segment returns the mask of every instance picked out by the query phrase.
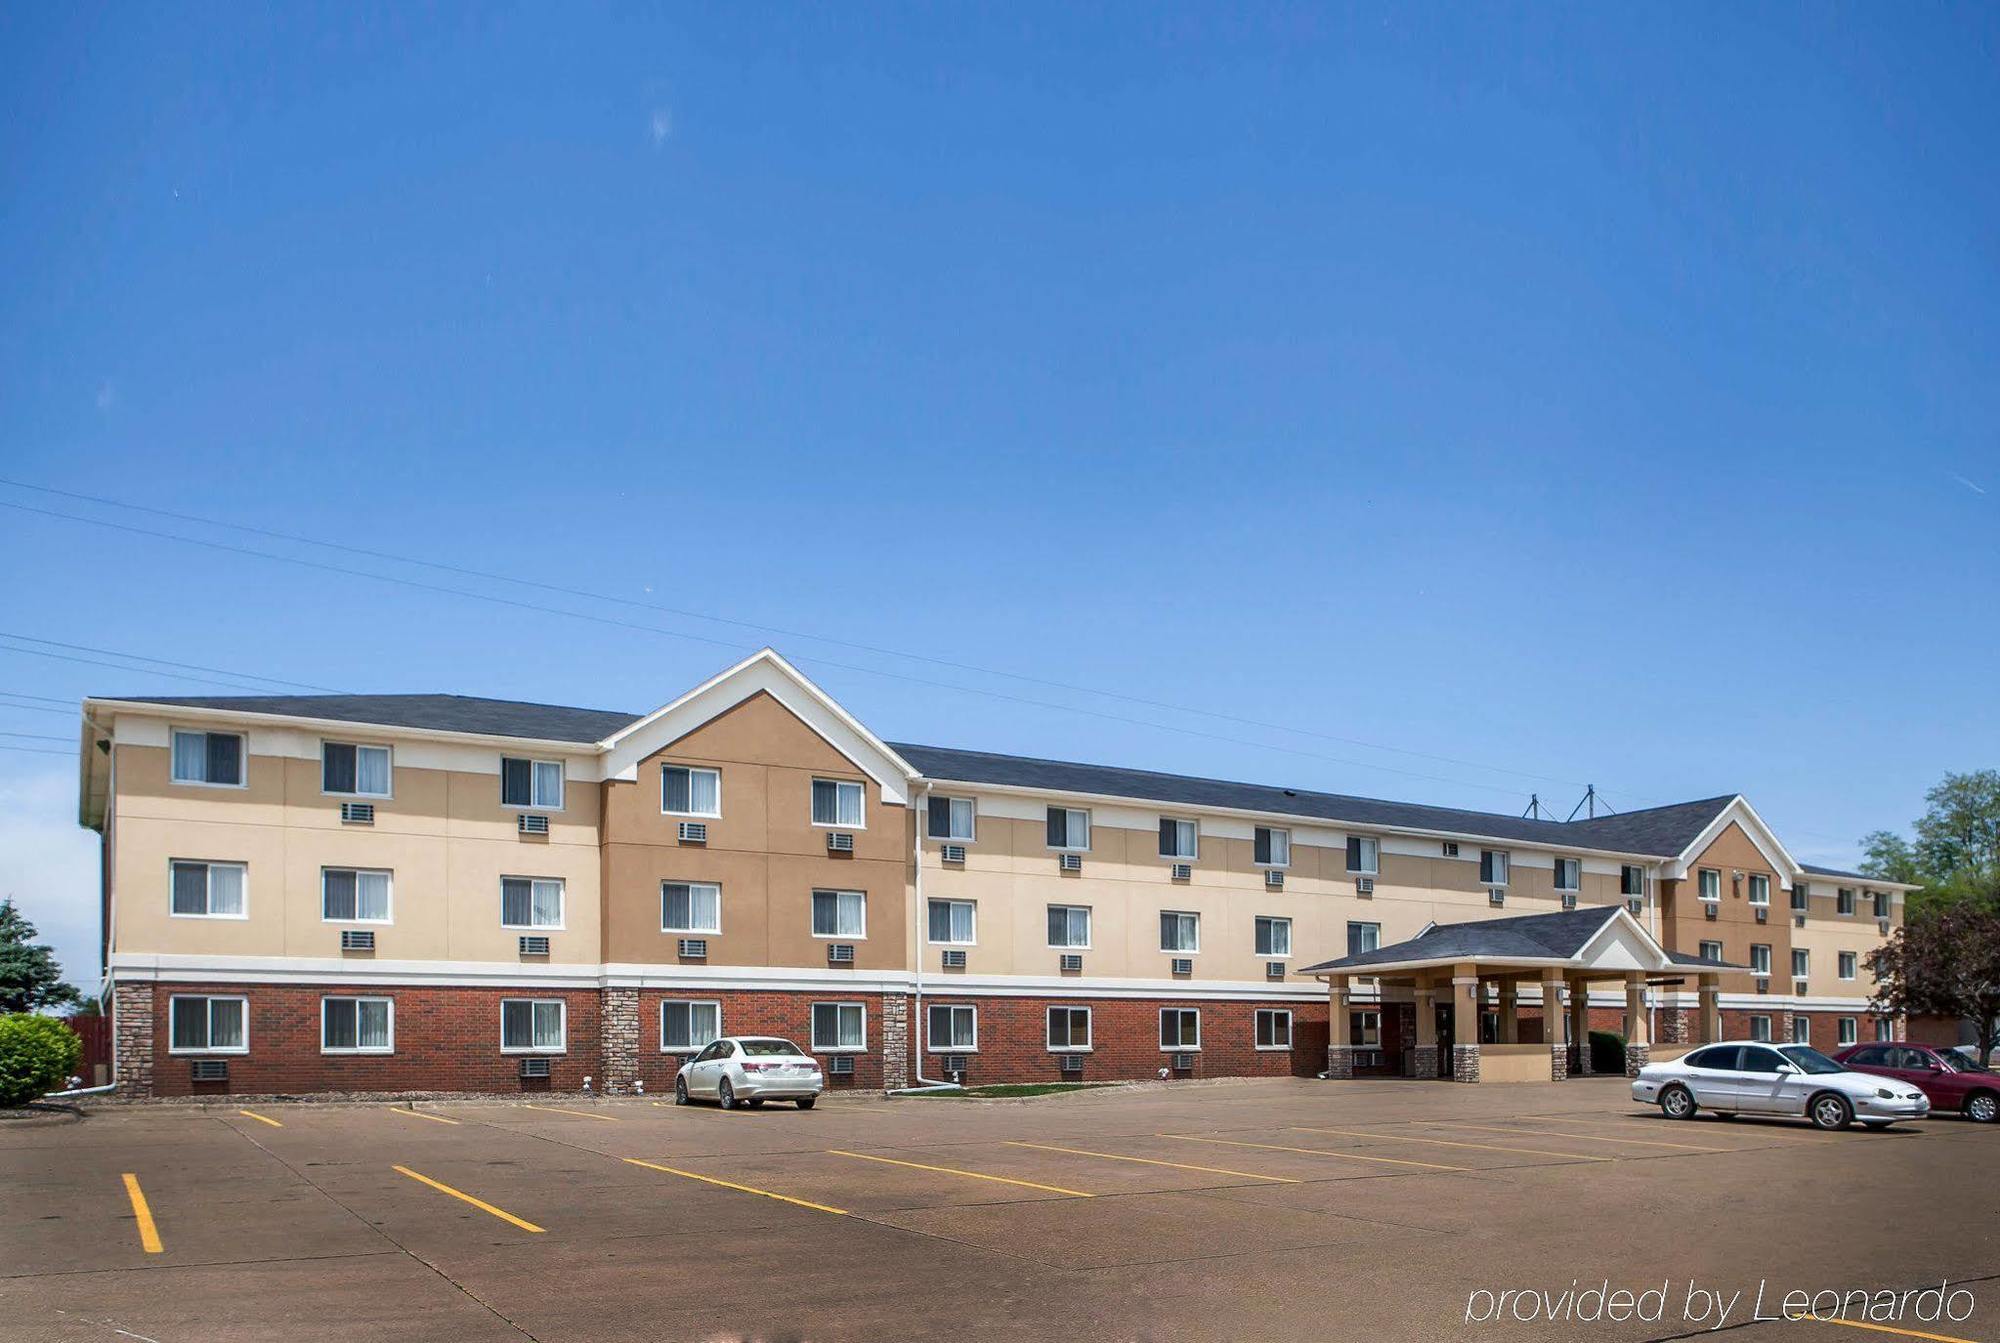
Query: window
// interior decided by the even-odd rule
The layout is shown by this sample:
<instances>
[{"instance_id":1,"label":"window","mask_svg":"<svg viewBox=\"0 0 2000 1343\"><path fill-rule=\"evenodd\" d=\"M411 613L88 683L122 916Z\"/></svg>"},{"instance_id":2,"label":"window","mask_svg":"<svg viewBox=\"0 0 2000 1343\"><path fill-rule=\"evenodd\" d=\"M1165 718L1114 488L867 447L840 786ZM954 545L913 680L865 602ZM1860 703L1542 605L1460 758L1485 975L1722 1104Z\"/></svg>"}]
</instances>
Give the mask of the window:
<instances>
[{"instance_id":1,"label":"window","mask_svg":"<svg viewBox=\"0 0 2000 1343\"><path fill-rule=\"evenodd\" d=\"M863 784L856 782L814 779L811 786L811 818L813 824L851 828L864 828Z\"/></svg>"},{"instance_id":2,"label":"window","mask_svg":"<svg viewBox=\"0 0 2000 1343\"><path fill-rule=\"evenodd\" d=\"M183 730L175 729L171 735L171 777L173 782L239 787L244 785L243 765L245 739L242 734Z\"/></svg>"},{"instance_id":3,"label":"window","mask_svg":"<svg viewBox=\"0 0 2000 1343\"><path fill-rule=\"evenodd\" d=\"M1760 976L1768 976L1771 971L1771 947L1767 944L1753 944L1750 948L1750 961L1753 974Z\"/></svg>"},{"instance_id":4,"label":"window","mask_svg":"<svg viewBox=\"0 0 2000 1343\"><path fill-rule=\"evenodd\" d=\"M1738 1064L1742 1051L1738 1046L1719 1046L1701 1050L1686 1056L1685 1063L1690 1067L1722 1071L1738 1071Z\"/></svg>"},{"instance_id":5,"label":"window","mask_svg":"<svg viewBox=\"0 0 2000 1343\"><path fill-rule=\"evenodd\" d=\"M1255 1012L1254 1028L1255 1034L1255 1048L1259 1050L1289 1050L1291 1046L1292 1013L1288 1010L1260 1009Z\"/></svg>"},{"instance_id":6,"label":"window","mask_svg":"<svg viewBox=\"0 0 2000 1343\"><path fill-rule=\"evenodd\" d=\"M502 806L532 808L547 810L561 810L564 802L564 766L561 761L535 760L523 758L503 757L501 761Z\"/></svg>"},{"instance_id":7,"label":"window","mask_svg":"<svg viewBox=\"0 0 2000 1343\"><path fill-rule=\"evenodd\" d=\"M1792 1019L1792 1042L1796 1044L1811 1045L1811 1032L1810 1019L1802 1015L1795 1015Z\"/></svg>"},{"instance_id":8,"label":"window","mask_svg":"<svg viewBox=\"0 0 2000 1343\"><path fill-rule=\"evenodd\" d=\"M1199 914L1187 912L1161 911L1160 920L1160 947L1161 951L1185 954L1199 952Z\"/></svg>"},{"instance_id":9,"label":"window","mask_svg":"<svg viewBox=\"0 0 2000 1343\"><path fill-rule=\"evenodd\" d=\"M243 864L175 860L170 863L170 913L176 917L247 918L246 869Z\"/></svg>"},{"instance_id":10,"label":"window","mask_svg":"<svg viewBox=\"0 0 2000 1343\"><path fill-rule=\"evenodd\" d=\"M1091 1010L1086 1007L1050 1007L1047 1011L1047 1048L1057 1051L1091 1050Z\"/></svg>"},{"instance_id":11,"label":"window","mask_svg":"<svg viewBox=\"0 0 2000 1343\"><path fill-rule=\"evenodd\" d=\"M1858 1039L1857 1018L1850 1016L1842 1016L1837 1019L1838 1037L1838 1043L1844 1046L1856 1043Z\"/></svg>"},{"instance_id":12,"label":"window","mask_svg":"<svg viewBox=\"0 0 2000 1343\"><path fill-rule=\"evenodd\" d=\"M389 747L323 742L322 747L322 790L325 794L382 797L391 796L391 760Z\"/></svg>"},{"instance_id":13,"label":"window","mask_svg":"<svg viewBox=\"0 0 2000 1343\"><path fill-rule=\"evenodd\" d=\"M662 882L662 931L670 933L701 934L720 934L720 885L708 883Z\"/></svg>"},{"instance_id":14,"label":"window","mask_svg":"<svg viewBox=\"0 0 2000 1343\"><path fill-rule=\"evenodd\" d=\"M1786 1062L1775 1050L1750 1046L1744 1046L1737 1069L1742 1072L1768 1074L1777 1074ZM1769 1020L1767 1016L1764 1020L1765 1035L1757 1038L1769 1041ZM1752 1017L1752 1030L1755 1034L1757 1017Z\"/></svg>"},{"instance_id":15,"label":"window","mask_svg":"<svg viewBox=\"0 0 2000 1343\"><path fill-rule=\"evenodd\" d=\"M866 1049L865 1020L865 1005L861 1003L829 1003L814 1003L811 1009L811 1048L815 1051L860 1051Z\"/></svg>"},{"instance_id":16,"label":"window","mask_svg":"<svg viewBox=\"0 0 2000 1343\"><path fill-rule=\"evenodd\" d=\"M1075 851L1087 851L1090 847L1090 814L1087 810L1050 807L1047 811L1047 846L1053 849Z\"/></svg>"},{"instance_id":17,"label":"window","mask_svg":"<svg viewBox=\"0 0 2000 1343\"><path fill-rule=\"evenodd\" d=\"M865 893L852 891L815 890L812 894L812 932L814 936L849 938L865 938Z\"/></svg>"},{"instance_id":18,"label":"window","mask_svg":"<svg viewBox=\"0 0 2000 1343\"><path fill-rule=\"evenodd\" d=\"M954 841L970 841L974 838L975 802L967 798L931 797L928 804L928 831L931 838Z\"/></svg>"},{"instance_id":19,"label":"window","mask_svg":"<svg viewBox=\"0 0 2000 1343\"><path fill-rule=\"evenodd\" d=\"M1809 884L1804 882L1795 882L1792 888L1790 896L1790 908L1793 912L1802 913L1807 912L1809 905L1810 891Z\"/></svg>"},{"instance_id":20,"label":"window","mask_svg":"<svg viewBox=\"0 0 2000 1343\"><path fill-rule=\"evenodd\" d=\"M1086 949L1091 946L1091 911L1089 907L1052 905L1047 908L1049 946L1053 948Z\"/></svg>"},{"instance_id":21,"label":"window","mask_svg":"<svg viewBox=\"0 0 2000 1343\"><path fill-rule=\"evenodd\" d=\"M928 904L929 942L942 944L971 945L976 942L974 901L930 900Z\"/></svg>"},{"instance_id":22,"label":"window","mask_svg":"<svg viewBox=\"0 0 2000 1343\"><path fill-rule=\"evenodd\" d=\"M1750 874L1749 879L1749 891L1748 896L1749 904L1754 907L1768 907L1770 903L1770 878L1763 874Z\"/></svg>"},{"instance_id":23,"label":"window","mask_svg":"<svg viewBox=\"0 0 2000 1343\"><path fill-rule=\"evenodd\" d=\"M1769 1043L1772 1039L1772 1018L1766 1014L1751 1014L1749 1018L1750 1038L1754 1041Z\"/></svg>"},{"instance_id":24,"label":"window","mask_svg":"<svg viewBox=\"0 0 2000 1343\"><path fill-rule=\"evenodd\" d=\"M1261 827L1255 827L1253 841L1253 859L1256 864L1281 868L1289 866L1290 852L1290 830Z\"/></svg>"},{"instance_id":25,"label":"window","mask_svg":"<svg viewBox=\"0 0 2000 1343\"><path fill-rule=\"evenodd\" d=\"M1346 865L1348 873L1360 875L1379 875L1379 840L1373 837L1348 836L1346 842Z\"/></svg>"},{"instance_id":26,"label":"window","mask_svg":"<svg viewBox=\"0 0 2000 1343\"><path fill-rule=\"evenodd\" d=\"M247 1053L247 999L243 997L174 996L170 1000L170 1053Z\"/></svg>"},{"instance_id":27,"label":"window","mask_svg":"<svg viewBox=\"0 0 2000 1343\"><path fill-rule=\"evenodd\" d=\"M501 1003L502 1052L562 1052L566 1046L566 1005L561 999L503 999Z\"/></svg>"},{"instance_id":28,"label":"window","mask_svg":"<svg viewBox=\"0 0 2000 1343\"><path fill-rule=\"evenodd\" d=\"M1838 955L1838 977L1842 980L1854 980L1857 976L1858 953L1851 951L1840 951Z\"/></svg>"},{"instance_id":29,"label":"window","mask_svg":"<svg viewBox=\"0 0 2000 1343\"><path fill-rule=\"evenodd\" d=\"M322 871L322 920L328 922L357 922L386 924L391 922L391 875L388 871L327 868Z\"/></svg>"},{"instance_id":30,"label":"window","mask_svg":"<svg viewBox=\"0 0 2000 1343\"><path fill-rule=\"evenodd\" d=\"M1705 902L1716 902L1720 900L1720 871L1711 869L1699 869L1698 874L1698 898Z\"/></svg>"},{"instance_id":31,"label":"window","mask_svg":"<svg viewBox=\"0 0 2000 1343\"><path fill-rule=\"evenodd\" d=\"M662 768L662 809L664 814L703 817L720 817L720 777L719 770L668 765Z\"/></svg>"},{"instance_id":32,"label":"window","mask_svg":"<svg viewBox=\"0 0 2000 1343\"><path fill-rule=\"evenodd\" d=\"M1887 1041L1893 1039L1893 1023L1889 1017L1877 1017L1874 1019L1875 1025L1875 1040L1880 1041Z\"/></svg>"},{"instance_id":33,"label":"window","mask_svg":"<svg viewBox=\"0 0 2000 1343\"><path fill-rule=\"evenodd\" d=\"M682 1052L701 1049L717 1040L720 1035L720 1003L715 1001L664 1001L661 1005L661 1052Z\"/></svg>"},{"instance_id":34,"label":"window","mask_svg":"<svg viewBox=\"0 0 2000 1343\"><path fill-rule=\"evenodd\" d=\"M1284 957L1291 955L1292 941L1291 919L1287 918L1258 916L1254 921L1255 955L1270 957Z\"/></svg>"},{"instance_id":35,"label":"window","mask_svg":"<svg viewBox=\"0 0 2000 1343\"><path fill-rule=\"evenodd\" d=\"M1196 821L1162 817L1159 823L1159 853L1161 857L1180 860L1194 860L1197 856L1198 833Z\"/></svg>"},{"instance_id":36,"label":"window","mask_svg":"<svg viewBox=\"0 0 2000 1343\"><path fill-rule=\"evenodd\" d=\"M930 1052L950 1052L973 1051L977 1049L977 1029L976 1008L968 1005L933 1004L928 1007L927 1048Z\"/></svg>"},{"instance_id":37,"label":"window","mask_svg":"<svg viewBox=\"0 0 2000 1343\"><path fill-rule=\"evenodd\" d=\"M507 928L562 929L564 925L564 884L561 880L517 877L502 877L502 926Z\"/></svg>"},{"instance_id":38,"label":"window","mask_svg":"<svg viewBox=\"0 0 2000 1343\"><path fill-rule=\"evenodd\" d=\"M322 1036L321 1053L326 1054L387 1054L393 1052L393 1000L386 997L322 997Z\"/></svg>"},{"instance_id":39,"label":"window","mask_svg":"<svg viewBox=\"0 0 2000 1343\"><path fill-rule=\"evenodd\" d=\"M1347 954L1351 956L1380 949L1380 923L1370 922L1348 921L1346 925L1347 943Z\"/></svg>"},{"instance_id":40,"label":"window","mask_svg":"<svg viewBox=\"0 0 2000 1343\"><path fill-rule=\"evenodd\" d=\"M1350 1046L1358 1048L1379 1048L1381 1044L1381 1014L1378 1009L1350 1012Z\"/></svg>"},{"instance_id":41,"label":"window","mask_svg":"<svg viewBox=\"0 0 2000 1343\"><path fill-rule=\"evenodd\" d=\"M1891 897L1889 892L1871 892L1873 918L1882 919L1890 917Z\"/></svg>"},{"instance_id":42,"label":"window","mask_svg":"<svg viewBox=\"0 0 2000 1343\"><path fill-rule=\"evenodd\" d=\"M1842 916L1852 916L1855 912L1855 891L1850 888L1837 888L1837 913Z\"/></svg>"},{"instance_id":43,"label":"window","mask_svg":"<svg viewBox=\"0 0 2000 1343\"><path fill-rule=\"evenodd\" d=\"M1792 976L1796 979L1806 979L1809 975L1809 967L1810 961L1809 950L1804 948L1793 948L1791 952Z\"/></svg>"},{"instance_id":44,"label":"window","mask_svg":"<svg viewBox=\"0 0 2000 1343\"><path fill-rule=\"evenodd\" d=\"M1620 880L1620 894L1627 898L1644 897L1644 870L1640 865L1621 865Z\"/></svg>"},{"instance_id":45,"label":"window","mask_svg":"<svg viewBox=\"0 0 2000 1343\"><path fill-rule=\"evenodd\" d=\"M1580 890L1581 865L1579 859L1557 857L1554 861L1554 886L1556 890L1573 892Z\"/></svg>"},{"instance_id":46,"label":"window","mask_svg":"<svg viewBox=\"0 0 2000 1343\"><path fill-rule=\"evenodd\" d=\"M1200 1014L1198 1009L1169 1009L1160 1009L1160 1048L1164 1051L1196 1050L1200 1048Z\"/></svg>"},{"instance_id":47,"label":"window","mask_svg":"<svg viewBox=\"0 0 2000 1343\"><path fill-rule=\"evenodd\" d=\"M1704 940L1699 943L1699 954L1704 960L1713 961L1721 961L1723 957L1723 946L1721 942Z\"/></svg>"},{"instance_id":48,"label":"window","mask_svg":"<svg viewBox=\"0 0 2000 1343\"><path fill-rule=\"evenodd\" d=\"M1503 887L1508 884L1509 865L1509 855L1508 851L1482 850L1480 861L1480 880L1482 884L1491 887Z\"/></svg>"}]
</instances>

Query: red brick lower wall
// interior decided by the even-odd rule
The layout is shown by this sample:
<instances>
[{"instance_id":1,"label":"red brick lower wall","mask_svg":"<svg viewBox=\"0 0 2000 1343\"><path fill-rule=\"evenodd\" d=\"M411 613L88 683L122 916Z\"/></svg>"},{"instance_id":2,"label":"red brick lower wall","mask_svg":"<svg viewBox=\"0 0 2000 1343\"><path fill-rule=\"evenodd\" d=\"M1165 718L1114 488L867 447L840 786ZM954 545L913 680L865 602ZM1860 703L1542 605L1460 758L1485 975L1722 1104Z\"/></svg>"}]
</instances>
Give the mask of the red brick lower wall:
<instances>
[{"instance_id":1,"label":"red brick lower wall","mask_svg":"<svg viewBox=\"0 0 2000 1343\"><path fill-rule=\"evenodd\" d=\"M663 1052L661 1006L664 1001L714 1001L720 1004L720 1031L725 1035L769 1035L787 1038L812 1053L811 1005L829 1002L861 1002L865 1009L865 1051L852 1055L855 1070L851 1077L828 1075L828 1088L882 1089L883 1085L884 995L863 993L807 992L641 990L640 997L638 1075L648 1092L669 1093L684 1054ZM816 1052L824 1067L831 1054L824 1050Z\"/></svg>"}]
</instances>

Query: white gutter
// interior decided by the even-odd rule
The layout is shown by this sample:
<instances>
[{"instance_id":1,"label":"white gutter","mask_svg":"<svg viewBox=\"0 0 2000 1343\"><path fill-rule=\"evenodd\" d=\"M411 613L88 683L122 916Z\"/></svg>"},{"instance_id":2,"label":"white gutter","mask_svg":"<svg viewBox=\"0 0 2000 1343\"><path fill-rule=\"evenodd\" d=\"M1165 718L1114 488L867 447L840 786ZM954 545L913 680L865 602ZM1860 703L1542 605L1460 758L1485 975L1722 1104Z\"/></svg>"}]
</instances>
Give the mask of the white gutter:
<instances>
[{"instance_id":1,"label":"white gutter","mask_svg":"<svg viewBox=\"0 0 2000 1343\"><path fill-rule=\"evenodd\" d=\"M922 845L928 822L929 786L925 785L917 805L913 856L915 875L912 883L913 893L912 942L915 949L912 959L914 970L915 1022L913 1028L906 1032L906 1038L915 1042L911 1051L913 1072L919 1085L895 1090L889 1094L909 1094L932 1091L963 1090L959 1084L938 1081L924 1077L922 1071L924 1056L923 1032L924 1014L922 967L924 944L924 914Z\"/></svg>"}]
</instances>

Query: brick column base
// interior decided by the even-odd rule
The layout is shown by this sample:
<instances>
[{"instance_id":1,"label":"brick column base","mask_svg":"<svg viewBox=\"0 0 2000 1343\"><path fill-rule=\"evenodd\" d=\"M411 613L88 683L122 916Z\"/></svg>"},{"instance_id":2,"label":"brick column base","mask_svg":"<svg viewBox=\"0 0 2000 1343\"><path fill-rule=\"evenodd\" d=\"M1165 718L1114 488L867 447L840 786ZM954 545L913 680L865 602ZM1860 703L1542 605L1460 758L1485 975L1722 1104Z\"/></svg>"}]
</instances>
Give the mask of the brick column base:
<instances>
[{"instance_id":1,"label":"brick column base","mask_svg":"<svg viewBox=\"0 0 2000 1343\"><path fill-rule=\"evenodd\" d=\"M1684 1044L1690 1041L1688 1016L1684 1007L1662 1008L1659 1015L1659 1041L1664 1044Z\"/></svg>"},{"instance_id":2,"label":"brick column base","mask_svg":"<svg viewBox=\"0 0 2000 1343\"><path fill-rule=\"evenodd\" d=\"M1550 1046L1551 1068L1551 1078L1555 1081L1566 1081L1569 1075L1567 1046L1557 1043Z\"/></svg>"},{"instance_id":3,"label":"brick column base","mask_svg":"<svg viewBox=\"0 0 2000 1343\"><path fill-rule=\"evenodd\" d=\"M1350 1046L1329 1046L1327 1050L1327 1062L1326 1075L1329 1080L1348 1080L1354 1076L1354 1049Z\"/></svg>"},{"instance_id":4,"label":"brick column base","mask_svg":"<svg viewBox=\"0 0 2000 1343\"><path fill-rule=\"evenodd\" d=\"M882 1043L883 1051L883 1087L885 1091L900 1089L909 1085L908 1067L909 1041L909 999L901 994L885 995L883 1002Z\"/></svg>"},{"instance_id":5,"label":"brick column base","mask_svg":"<svg viewBox=\"0 0 2000 1343\"><path fill-rule=\"evenodd\" d=\"M126 1097L150 1097L153 1093L154 1034L155 1022L153 994L151 984L115 985L113 997L114 1080Z\"/></svg>"},{"instance_id":6,"label":"brick column base","mask_svg":"<svg viewBox=\"0 0 2000 1343\"><path fill-rule=\"evenodd\" d=\"M1412 1076L1419 1078L1429 1079L1438 1077L1438 1059L1437 1046L1415 1045L1413 1049Z\"/></svg>"},{"instance_id":7,"label":"brick column base","mask_svg":"<svg viewBox=\"0 0 2000 1343\"><path fill-rule=\"evenodd\" d=\"M1625 1047L1625 1076L1635 1078L1648 1063L1650 1058L1650 1047L1645 1044L1628 1043Z\"/></svg>"},{"instance_id":8,"label":"brick column base","mask_svg":"<svg viewBox=\"0 0 2000 1343\"><path fill-rule=\"evenodd\" d=\"M639 990L635 988L607 988L602 991L601 1002L602 1092L607 1095L630 1093L638 1079L639 1013Z\"/></svg>"},{"instance_id":9,"label":"brick column base","mask_svg":"<svg viewBox=\"0 0 2000 1343\"><path fill-rule=\"evenodd\" d=\"M1480 1063L1481 1055L1480 1046L1476 1044L1462 1045L1454 1044L1452 1049L1453 1081L1463 1083L1476 1083L1480 1081Z\"/></svg>"}]
</instances>

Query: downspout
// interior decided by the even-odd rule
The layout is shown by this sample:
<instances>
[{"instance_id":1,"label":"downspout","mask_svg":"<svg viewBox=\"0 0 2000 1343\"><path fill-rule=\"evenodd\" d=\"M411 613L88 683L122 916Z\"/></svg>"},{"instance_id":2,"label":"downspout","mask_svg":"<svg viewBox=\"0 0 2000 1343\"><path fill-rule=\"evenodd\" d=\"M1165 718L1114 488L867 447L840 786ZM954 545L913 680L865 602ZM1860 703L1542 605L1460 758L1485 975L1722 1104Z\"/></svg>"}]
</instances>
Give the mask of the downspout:
<instances>
[{"instance_id":1,"label":"downspout","mask_svg":"<svg viewBox=\"0 0 2000 1343\"><path fill-rule=\"evenodd\" d=\"M912 1040L912 1067L918 1086L894 1090L892 1096L925 1092L963 1090L959 1084L934 1080L923 1076L922 1069L925 1056L923 1031L925 1019L923 997L923 927L924 901L922 889L922 843L928 820L929 788L926 784L919 804L913 844L914 879L912 883L913 905L911 926L914 976L915 1021L908 1037Z\"/></svg>"}]
</instances>

